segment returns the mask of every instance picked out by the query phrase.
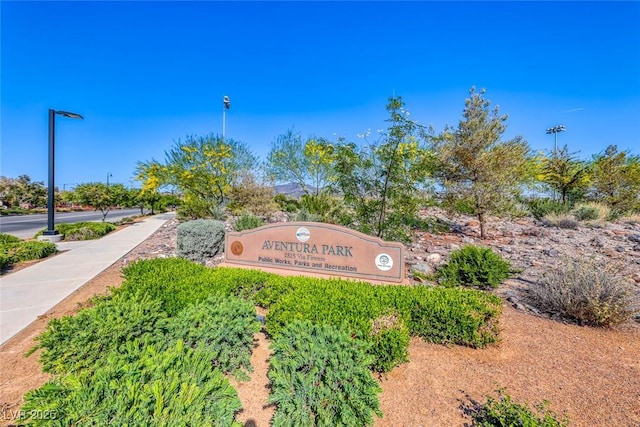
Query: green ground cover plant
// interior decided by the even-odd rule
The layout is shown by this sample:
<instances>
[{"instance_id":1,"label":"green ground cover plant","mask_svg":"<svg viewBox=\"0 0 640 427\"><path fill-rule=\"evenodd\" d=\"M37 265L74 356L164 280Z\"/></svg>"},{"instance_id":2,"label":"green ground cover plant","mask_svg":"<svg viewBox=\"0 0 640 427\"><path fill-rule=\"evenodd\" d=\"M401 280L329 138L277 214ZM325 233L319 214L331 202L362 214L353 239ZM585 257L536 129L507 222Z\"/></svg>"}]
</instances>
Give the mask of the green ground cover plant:
<instances>
[{"instance_id":1,"label":"green ground cover plant","mask_svg":"<svg viewBox=\"0 0 640 427\"><path fill-rule=\"evenodd\" d=\"M471 245L467 245L460 249L453 251L450 255L450 259L448 263L439 268L436 274L439 283L447 287L458 286L471 286L483 289L492 288L496 288L511 275L511 267L510 263L497 253L493 252L491 248L484 248Z\"/></svg>"},{"instance_id":2,"label":"green ground cover plant","mask_svg":"<svg viewBox=\"0 0 640 427\"><path fill-rule=\"evenodd\" d=\"M285 328L272 344L273 353L268 376L271 382L271 390L268 402L277 406L271 425L275 427L352 426L372 425L374 416L382 417L377 396L381 389L368 370L372 358L367 353L366 343L352 338L348 329L337 328L327 325L314 324L308 321L294 321Z\"/></svg>"},{"instance_id":3,"label":"green ground cover plant","mask_svg":"<svg viewBox=\"0 0 640 427\"><path fill-rule=\"evenodd\" d=\"M221 372L211 364L211 355L207 348L192 349L179 341L169 349L162 351L152 346L142 348L137 342L130 342L121 349L104 355L104 362L93 372L86 371L55 377L40 388L26 393L23 408L25 416L20 422L32 426L103 426L107 425L134 426L152 425L157 426L242 426L235 419L235 415L242 407L235 390ZM41 419L37 414L51 414L53 419ZM36 414L31 420L29 414Z\"/></svg>"},{"instance_id":4,"label":"green ground cover plant","mask_svg":"<svg viewBox=\"0 0 640 427\"><path fill-rule=\"evenodd\" d=\"M114 224L106 222L80 222L78 223L61 223L55 225L55 230L64 236L64 240L69 241L74 241L91 240L99 238L111 232L116 230L116 226ZM40 230L34 237L36 238L42 235L44 230Z\"/></svg>"},{"instance_id":5,"label":"green ground cover plant","mask_svg":"<svg viewBox=\"0 0 640 427\"><path fill-rule=\"evenodd\" d=\"M36 338L37 344L26 354L29 355L39 349L44 349L39 359L45 372L58 374L88 370L92 371L103 362L105 354L114 351L118 351L129 343L156 334L161 320L166 318L159 302L148 297L140 300L129 300L125 298L104 297L96 300L94 306L82 310L75 315L51 320L43 333Z\"/></svg>"},{"instance_id":6,"label":"green ground cover plant","mask_svg":"<svg viewBox=\"0 0 640 427\"><path fill-rule=\"evenodd\" d=\"M255 307L251 303L235 297L223 296L214 294L204 301L187 307L176 316L165 321L163 327L166 331L162 339L163 343L182 341L187 345L194 348L198 347L206 349L210 356L212 365L225 373L230 373L243 380L248 380L247 372L252 372L250 360L253 347L254 334L260 330L260 323L256 321Z\"/></svg>"},{"instance_id":7,"label":"green ground cover plant","mask_svg":"<svg viewBox=\"0 0 640 427\"><path fill-rule=\"evenodd\" d=\"M510 395L506 394L505 389L500 389L496 391L498 397L488 396L486 402L475 410L471 412L474 427L512 427L516 426L529 427L565 427L569 425L566 417L559 419L557 414L549 409L549 403L545 401L539 404L535 405L534 410L525 404L521 404L513 401Z\"/></svg>"},{"instance_id":8,"label":"green ground cover plant","mask_svg":"<svg viewBox=\"0 0 640 427\"><path fill-rule=\"evenodd\" d=\"M282 392L271 400L284 415L299 402L310 385L327 384L313 391L333 397L334 401L318 400L318 408L312 410L318 425L368 425L373 414L378 414L376 390L369 382L360 379L362 370L377 388L369 370L384 372L407 360L408 343L412 334L433 342L459 344L480 347L498 339L496 325L501 305L498 297L472 289L395 286L376 286L363 282L302 277L283 277L255 270L231 268L209 268L181 258L136 261L124 269L125 282L109 295L96 298L91 307L81 310L77 315L51 321L32 352L42 348L41 361L44 370L58 376L26 399L25 407L46 410L58 408L63 416L61 425L73 425L85 415L97 420L115 419L117 424L137 425L136 410L163 426L176 419L179 425L195 425L211 413L199 388L187 396L178 392L193 385L184 375L190 375L190 368L177 367L164 376L151 372L146 358L173 359L177 345L184 354L201 354L210 369L242 379L251 371L250 358L253 347L253 336L259 329L254 308L256 304L271 309L267 318L267 333L280 347L305 346L299 339L317 338L321 349L299 354L301 359L287 361L310 369L296 374L294 400L285 401ZM99 395L114 400L116 406L99 403ZM298 408L300 418L310 410ZM237 406L224 404L226 413ZM281 385L295 378L281 377Z\"/></svg>"},{"instance_id":9,"label":"green ground cover plant","mask_svg":"<svg viewBox=\"0 0 640 427\"><path fill-rule=\"evenodd\" d=\"M0 268L4 269L20 262L40 259L45 258L57 252L57 248L55 244L50 242L30 240L32 241L24 241L14 236L6 234L0 234Z\"/></svg>"}]
</instances>

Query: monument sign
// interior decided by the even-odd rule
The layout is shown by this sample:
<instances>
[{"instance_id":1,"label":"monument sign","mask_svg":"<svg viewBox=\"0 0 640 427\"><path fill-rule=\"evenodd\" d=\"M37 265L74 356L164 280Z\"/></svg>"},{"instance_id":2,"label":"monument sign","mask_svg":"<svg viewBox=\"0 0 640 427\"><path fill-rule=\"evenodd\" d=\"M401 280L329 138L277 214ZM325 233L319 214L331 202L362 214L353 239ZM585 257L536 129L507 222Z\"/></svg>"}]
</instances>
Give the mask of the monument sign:
<instances>
[{"instance_id":1,"label":"monument sign","mask_svg":"<svg viewBox=\"0 0 640 427\"><path fill-rule=\"evenodd\" d=\"M385 241L347 228L329 224L309 222L289 222L272 224L241 232L227 232L225 239L225 263L230 264L291 270L378 281L402 282L404 278L404 246L399 243Z\"/></svg>"}]
</instances>

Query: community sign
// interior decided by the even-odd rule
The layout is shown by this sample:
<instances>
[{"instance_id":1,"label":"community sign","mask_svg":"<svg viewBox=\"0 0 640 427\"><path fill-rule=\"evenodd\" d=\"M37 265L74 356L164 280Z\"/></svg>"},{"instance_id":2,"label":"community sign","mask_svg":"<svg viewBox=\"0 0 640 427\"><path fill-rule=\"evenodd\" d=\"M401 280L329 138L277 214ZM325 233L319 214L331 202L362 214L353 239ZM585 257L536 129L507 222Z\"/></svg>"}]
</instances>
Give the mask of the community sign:
<instances>
[{"instance_id":1,"label":"community sign","mask_svg":"<svg viewBox=\"0 0 640 427\"><path fill-rule=\"evenodd\" d=\"M241 232L227 232L225 239L225 263L230 264L300 271L379 281L402 282L404 278L404 246L399 243L385 241L347 228L329 224L309 222L289 222L272 224Z\"/></svg>"}]
</instances>

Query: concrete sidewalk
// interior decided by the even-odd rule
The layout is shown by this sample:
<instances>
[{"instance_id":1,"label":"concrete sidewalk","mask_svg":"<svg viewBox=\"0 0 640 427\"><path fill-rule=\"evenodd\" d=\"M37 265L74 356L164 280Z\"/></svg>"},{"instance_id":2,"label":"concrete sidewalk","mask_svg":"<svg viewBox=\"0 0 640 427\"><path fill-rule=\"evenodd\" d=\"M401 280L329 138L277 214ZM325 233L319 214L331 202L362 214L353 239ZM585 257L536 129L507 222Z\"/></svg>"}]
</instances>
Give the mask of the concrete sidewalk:
<instances>
[{"instance_id":1,"label":"concrete sidewalk","mask_svg":"<svg viewBox=\"0 0 640 427\"><path fill-rule=\"evenodd\" d=\"M174 214L163 214L150 217L97 240L80 242L59 242L58 249L68 251L28 267L0 278L0 344L5 342L72 293L118 260L150 236L168 220L174 217Z\"/></svg>"}]
</instances>

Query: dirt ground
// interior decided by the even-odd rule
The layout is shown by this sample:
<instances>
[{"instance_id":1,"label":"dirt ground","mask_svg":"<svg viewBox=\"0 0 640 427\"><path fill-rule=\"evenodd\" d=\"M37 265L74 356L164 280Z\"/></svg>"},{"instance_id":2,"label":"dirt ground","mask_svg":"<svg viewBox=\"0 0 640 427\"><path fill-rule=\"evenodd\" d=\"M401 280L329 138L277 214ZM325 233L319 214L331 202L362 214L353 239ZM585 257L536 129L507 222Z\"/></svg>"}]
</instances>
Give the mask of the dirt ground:
<instances>
[{"instance_id":1,"label":"dirt ground","mask_svg":"<svg viewBox=\"0 0 640 427\"><path fill-rule=\"evenodd\" d=\"M502 320L502 342L485 350L429 344L414 338L409 346L410 362L394 369L380 380L383 389L380 400L384 417L376 421L375 426L462 426L471 424L470 418L464 415L464 409L500 387L505 387L514 400L532 405L547 399L553 411L567 414L573 426L640 426L640 325L631 322L613 331L566 324L518 311L505 304ZM121 284L121 263L116 263L70 296L6 343L0 347L0 402L4 425L11 425L11 415L20 407L24 393L43 384L49 376L40 371L37 352L26 359L23 354L34 345L33 339L42 332L50 319L72 314L93 296L107 291L107 287ZM269 392L267 376L269 352L267 338L259 332L252 360L254 371L249 382L233 382L245 407L238 417L247 426L268 426L274 409L264 407Z\"/></svg>"}]
</instances>

